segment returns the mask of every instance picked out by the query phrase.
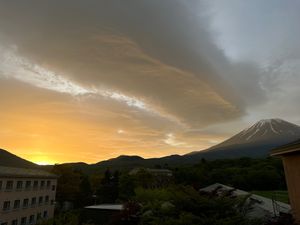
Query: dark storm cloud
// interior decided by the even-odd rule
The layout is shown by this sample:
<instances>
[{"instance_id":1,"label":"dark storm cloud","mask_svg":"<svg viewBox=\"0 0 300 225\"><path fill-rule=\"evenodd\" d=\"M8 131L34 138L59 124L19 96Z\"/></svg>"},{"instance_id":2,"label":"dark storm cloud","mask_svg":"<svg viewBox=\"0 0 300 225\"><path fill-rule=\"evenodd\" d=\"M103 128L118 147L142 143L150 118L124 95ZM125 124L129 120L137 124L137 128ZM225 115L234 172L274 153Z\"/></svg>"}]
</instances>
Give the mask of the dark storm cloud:
<instances>
[{"instance_id":1,"label":"dark storm cloud","mask_svg":"<svg viewBox=\"0 0 300 225\"><path fill-rule=\"evenodd\" d=\"M237 73L241 71L233 71L232 67L223 54L214 44L208 30L208 25L204 14L206 5L198 1L191 1L187 2L177 1L104 1L37 1L33 0L25 1L0 1L0 32L4 45L16 45L20 54L35 62L85 86L98 88L105 87L142 100L161 113L175 117L181 122L190 126L203 126L220 121L228 120L241 116L243 112L243 100L235 94L228 79L220 75L227 73ZM225 66L218 68L221 64Z\"/></svg>"}]
</instances>

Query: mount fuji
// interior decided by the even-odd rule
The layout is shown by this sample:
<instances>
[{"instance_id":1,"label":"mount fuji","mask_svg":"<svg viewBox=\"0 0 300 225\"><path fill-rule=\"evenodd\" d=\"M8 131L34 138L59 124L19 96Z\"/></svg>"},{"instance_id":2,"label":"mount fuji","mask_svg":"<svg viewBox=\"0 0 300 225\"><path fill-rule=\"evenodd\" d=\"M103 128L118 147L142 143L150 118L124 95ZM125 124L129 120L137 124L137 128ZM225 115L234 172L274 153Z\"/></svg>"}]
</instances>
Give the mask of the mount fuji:
<instances>
[{"instance_id":1,"label":"mount fuji","mask_svg":"<svg viewBox=\"0 0 300 225\"><path fill-rule=\"evenodd\" d=\"M291 123L280 119L266 119L258 122L253 125L221 143L210 148L206 150L189 153L187 156L199 157L209 159L227 158L250 157L264 157L269 155L270 151L274 148L300 139L300 126Z\"/></svg>"}]
</instances>

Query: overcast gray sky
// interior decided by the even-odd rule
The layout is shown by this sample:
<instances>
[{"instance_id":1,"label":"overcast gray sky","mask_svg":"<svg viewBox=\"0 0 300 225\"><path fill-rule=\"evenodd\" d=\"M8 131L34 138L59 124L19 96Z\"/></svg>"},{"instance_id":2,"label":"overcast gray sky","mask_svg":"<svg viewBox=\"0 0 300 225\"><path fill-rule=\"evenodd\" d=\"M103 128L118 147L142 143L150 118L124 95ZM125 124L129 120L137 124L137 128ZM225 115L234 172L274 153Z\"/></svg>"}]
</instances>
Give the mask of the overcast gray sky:
<instances>
[{"instance_id":1,"label":"overcast gray sky","mask_svg":"<svg viewBox=\"0 0 300 225\"><path fill-rule=\"evenodd\" d=\"M300 77L298 73L300 66L300 46L298 42L300 34L300 0L255 0L251 1L237 0L127 0L0 0L0 100L1 106L0 119L2 127L0 131L1 146L28 159L41 163L72 161L93 162L123 154L135 154L147 157L153 157L174 154L182 154L192 151L204 149L221 141L261 119L277 117L300 124L298 98L300 94Z\"/></svg>"}]
</instances>

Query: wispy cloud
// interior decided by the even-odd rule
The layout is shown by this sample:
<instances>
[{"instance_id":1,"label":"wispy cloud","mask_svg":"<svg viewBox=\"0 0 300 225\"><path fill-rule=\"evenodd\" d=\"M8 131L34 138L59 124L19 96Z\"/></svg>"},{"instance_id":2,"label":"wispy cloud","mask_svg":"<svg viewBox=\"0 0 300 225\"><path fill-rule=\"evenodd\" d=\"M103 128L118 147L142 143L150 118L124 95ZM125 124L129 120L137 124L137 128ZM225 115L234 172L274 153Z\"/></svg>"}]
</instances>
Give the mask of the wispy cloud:
<instances>
[{"instance_id":1,"label":"wispy cloud","mask_svg":"<svg viewBox=\"0 0 300 225\"><path fill-rule=\"evenodd\" d=\"M13 47L7 48L0 47L0 76L3 76L7 78L13 78L20 81L33 85L37 87L54 91L61 93L69 94L73 96L94 95L98 95L104 97L110 98L117 101L122 102L128 105L128 106L137 108L142 110L156 112L149 107L146 103L134 97L127 96L121 93L114 91L103 89L87 87L77 84L73 81L69 80L63 76L32 62L24 57L20 56L17 51L17 47Z\"/></svg>"},{"instance_id":2,"label":"wispy cloud","mask_svg":"<svg viewBox=\"0 0 300 225\"><path fill-rule=\"evenodd\" d=\"M177 140L177 139L173 133L168 133L165 138L164 140L164 144L165 142L166 144L174 147L179 147L188 148L195 147L185 142Z\"/></svg>"}]
</instances>

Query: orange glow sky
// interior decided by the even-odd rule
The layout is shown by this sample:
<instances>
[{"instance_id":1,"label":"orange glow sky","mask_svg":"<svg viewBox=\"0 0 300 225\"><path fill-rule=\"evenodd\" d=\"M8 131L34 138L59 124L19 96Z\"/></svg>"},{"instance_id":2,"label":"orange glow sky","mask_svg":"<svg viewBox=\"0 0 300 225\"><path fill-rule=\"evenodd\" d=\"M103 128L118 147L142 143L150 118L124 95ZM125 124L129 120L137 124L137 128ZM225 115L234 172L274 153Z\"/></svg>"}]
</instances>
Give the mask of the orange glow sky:
<instances>
[{"instance_id":1,"label":"orange glow sky","mask_svg":"<svg viewBox=\"0 0 300 225\"><path fill-rule=\"evenodd\" d=\"M40 164L47 164L82 161L92 163L124 154L139 155L146 157L155 157L173 154L183 154L201 148L205 148L220 141L224 137L201 135L201 141L198 140L199 135L183 137L171 132L179 129L170 122L166 122L154 115L143 115L138 111L133 111L122 103L116 103L109 100L91 99L84 97L78 99L68 96L33 88L29 85L7 81L2 81L1 96L19 96L12 101L7 101L5 106L8 110L1 112L1 139L2 147L24 158ZM174 127L171 131L170 127Z\"/></svg>"},{"instance_id":2,"label":"orange glow sky","mask_svg":"<svg viewBox=\"0 0 300 225\"><path fill-rule=\"evenodd\" d=\"M47 164L82 161L92 163L121 155L139 155L146 158L186 153L207 148L220 142L260 119L276 117L299 123L298 106L292 103L299 97L300 78L296 72L300 66L298 43L298 38L294 39L300 32L298 28L298 5L282 7L278 2L271 6L259 0L238 5L232 1L185 1L174 0L158 1L135 0L127 2L94 0L78 1L33 0L23 1L0 1L0 147L31 161L41 164ZM277 17L269 18L277 13L285 16L287 24L295 24L297 28L290 29L282 21L275 23ZM269 15L264 12L271 7L275 12ZM260 7L249 14L247 8ZM279 30L281 35L271 35ZM260 22L252 24L257 17Z\"/></svg>"}]
</instances>

